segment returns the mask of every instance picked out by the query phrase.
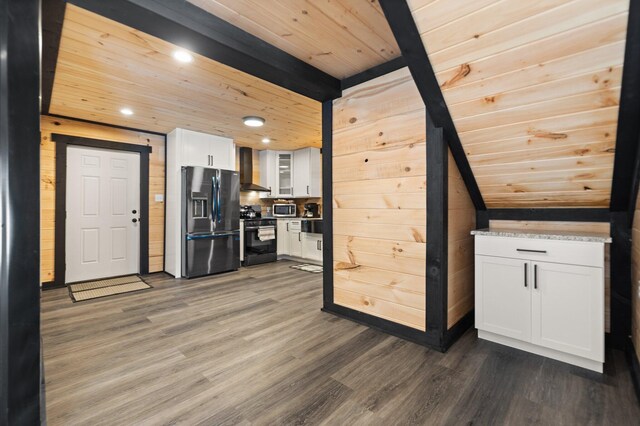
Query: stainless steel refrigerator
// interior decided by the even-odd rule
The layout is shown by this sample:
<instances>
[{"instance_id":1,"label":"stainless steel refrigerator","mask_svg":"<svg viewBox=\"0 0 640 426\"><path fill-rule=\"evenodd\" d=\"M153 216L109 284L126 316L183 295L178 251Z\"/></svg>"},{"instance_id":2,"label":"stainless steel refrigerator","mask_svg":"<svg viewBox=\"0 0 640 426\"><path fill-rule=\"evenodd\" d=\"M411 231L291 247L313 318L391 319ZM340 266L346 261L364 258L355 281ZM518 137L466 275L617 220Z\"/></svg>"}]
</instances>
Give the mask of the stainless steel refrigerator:
<instances>
[{"instance_id":1,"label":"stainless steel refrigerator","mask_svg":"<svg viewBox=\"0 0 640 426\"><path fill-rule=\"evenodd\" d=\"M182 275L189 278L239 269L240 226L239 221L239 172L199 167L182 167L182 192L183 196L182 215L183 228Z\"/></svg>"}]
</instances>

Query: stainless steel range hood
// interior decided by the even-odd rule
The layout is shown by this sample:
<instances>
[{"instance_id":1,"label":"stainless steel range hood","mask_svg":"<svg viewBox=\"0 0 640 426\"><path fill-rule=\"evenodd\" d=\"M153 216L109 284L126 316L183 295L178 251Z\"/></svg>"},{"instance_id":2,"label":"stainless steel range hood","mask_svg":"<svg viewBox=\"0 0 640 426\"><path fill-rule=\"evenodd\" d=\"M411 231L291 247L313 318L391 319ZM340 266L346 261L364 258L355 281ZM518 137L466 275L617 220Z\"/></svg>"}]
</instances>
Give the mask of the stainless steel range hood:
<instances>
[{"instance_id":1,"label":"stainless steel range hood","mask_svg":"<svg viewBox=\"0 0 640 426\"><path fill-rule=\"evenodd\" d=\"M241 147L239 151L240 159L240 191L250 191L271 192L270 189L261 186L253 182L253 161L252 154L253 150L251 148Z\"/></svg>"}]
</instances>

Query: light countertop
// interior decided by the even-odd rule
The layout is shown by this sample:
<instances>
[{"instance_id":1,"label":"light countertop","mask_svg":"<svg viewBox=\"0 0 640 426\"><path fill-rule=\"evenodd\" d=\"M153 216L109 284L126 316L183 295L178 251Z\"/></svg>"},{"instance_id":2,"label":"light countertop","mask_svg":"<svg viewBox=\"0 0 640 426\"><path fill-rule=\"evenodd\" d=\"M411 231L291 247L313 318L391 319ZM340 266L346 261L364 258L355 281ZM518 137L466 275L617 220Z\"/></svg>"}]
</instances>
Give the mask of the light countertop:
<instances>
[{"instance_id":1,"label":"light countertop","mask_svg":"<svg viewBox=\"0 0 640 426\"><path fill-rule=\"evenodd\" d=\"M580 232L549 231L535 230L514 230L512 229L486 228L471 231L471 235L493 236L502 237L520 238L541 239L555 240L574 241L586 242L607 243L611 243L612 239L609 235L600 233Z\"/></svg>"}]
</instances>

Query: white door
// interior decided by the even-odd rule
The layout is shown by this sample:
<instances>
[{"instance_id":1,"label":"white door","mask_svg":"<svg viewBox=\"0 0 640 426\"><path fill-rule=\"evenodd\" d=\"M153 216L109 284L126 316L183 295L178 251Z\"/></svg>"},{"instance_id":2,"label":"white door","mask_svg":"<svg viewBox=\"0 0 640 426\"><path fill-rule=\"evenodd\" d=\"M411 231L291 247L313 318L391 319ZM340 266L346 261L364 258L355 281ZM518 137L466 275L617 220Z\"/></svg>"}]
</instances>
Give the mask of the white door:
<instances>
[{"instance_id":1,"label":"white door","mask_svg":"<svg viewBox=\"0 0 640 426\"><path fill-rule=\"evenodd\" d=\"M531 297L530 262L522 260L476 255L475 260L476 264L475 275L476 290L475 294L476 302L475 308L476 316L476 327L480 330L487 331L529 342L531 338Z\"/></svg>"},{"instance_id":2,"label":"white door","mask_svg":"<svg viewBox=\"0 0 640 426\"><path fill-rule=\"evenodd\" d=\"M140 161L138 153L70 146L67 149L66 223L66 283L139 273Z\"/></svg>"},{"instance_id":3,"label":"white door","mask_svg":"<svg viewBox=\"0 0 640 426\"><path fill-rule=\"evenodd\" d=\"M604 302L603 269L590 267L542 262L532 263L534 269L532 295L533 318L532 331L532 342L539 345L599 361L604 363Z\"/></svg>"}]
</instances>

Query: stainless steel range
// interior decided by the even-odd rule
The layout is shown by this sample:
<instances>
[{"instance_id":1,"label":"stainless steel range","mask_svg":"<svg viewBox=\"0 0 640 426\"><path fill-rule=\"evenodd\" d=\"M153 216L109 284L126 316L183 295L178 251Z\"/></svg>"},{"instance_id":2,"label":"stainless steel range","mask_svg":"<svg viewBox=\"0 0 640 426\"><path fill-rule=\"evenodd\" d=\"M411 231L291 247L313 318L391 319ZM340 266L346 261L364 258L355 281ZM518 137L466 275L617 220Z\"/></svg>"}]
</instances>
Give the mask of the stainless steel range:
<instances>
[{"instance_id":1,"label":"stainless steel range","mask_svg":"<svg viewBox=\"0 0 640 426\"><path fill-rule=\"evenodd\" d=\"M272 218L256 218L254 219L241 219L241 261L244 266L248 266L277 261L277 220Z\"/></svg>"}]
</instances>

